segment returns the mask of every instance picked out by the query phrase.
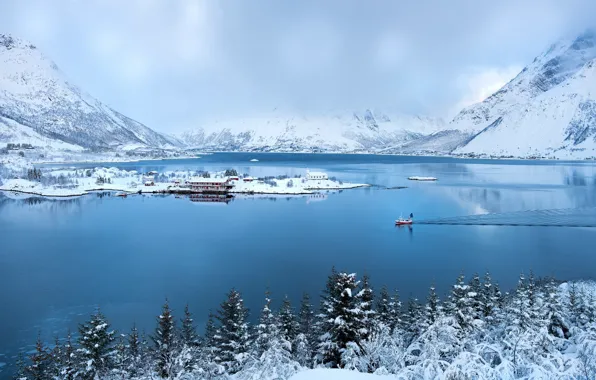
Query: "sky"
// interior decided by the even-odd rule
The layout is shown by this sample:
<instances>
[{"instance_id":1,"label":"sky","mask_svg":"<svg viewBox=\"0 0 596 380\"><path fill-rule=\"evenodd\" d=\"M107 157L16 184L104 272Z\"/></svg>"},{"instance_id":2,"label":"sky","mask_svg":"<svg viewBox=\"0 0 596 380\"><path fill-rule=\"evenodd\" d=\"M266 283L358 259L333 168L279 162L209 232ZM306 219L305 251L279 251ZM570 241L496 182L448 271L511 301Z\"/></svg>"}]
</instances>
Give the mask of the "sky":
<instances>
[{"instance_id":1,"label":"sky","mask_svg":"<svg viewBox=\"0 0 596 380\"><path fill-rule=\"evenodd\" d=\"M57 63L69 80L106 104L158 131L174 133L214 121L266 115L274 111L308 116L339 110L377 109L393 113L416 114L452 118L461 108L482 100L515 76L523 67L552 43L596 25L596 2L592 0L467 0L435 1L275 0L2 0L0 6L0 33L9 33L32 42Z\"/></svg>"}]
</instances>

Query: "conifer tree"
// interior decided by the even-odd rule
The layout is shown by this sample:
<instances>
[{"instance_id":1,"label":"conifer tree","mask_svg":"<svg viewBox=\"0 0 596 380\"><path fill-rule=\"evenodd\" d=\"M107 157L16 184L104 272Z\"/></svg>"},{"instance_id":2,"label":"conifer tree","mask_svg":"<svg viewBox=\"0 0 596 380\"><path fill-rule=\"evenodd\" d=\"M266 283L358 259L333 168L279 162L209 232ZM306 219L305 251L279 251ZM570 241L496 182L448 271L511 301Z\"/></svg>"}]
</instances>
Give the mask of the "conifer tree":
<instances>
[{"instance_id":1,"label":"conifer tree","mask_svg":"<svg viewBox=\"0 0 596 380\"><path fill-rule=\"evenodd\" d=\"M484 310L484 301L482 298L482 285L478 273L475 273L469 283L468 296L470 300L470 306L473 313L473 319L482 319L483 314Z\"/></svg>"},{"instance_id":2,"label":"conifer tree","mask_svg":"<svg viewBox=\"0 0 596 380\"><path fill-rule=\"evenodd\" d=\"M188 304L186 304L184 311L184 316L181 320L181 343L189 347L197 347L199 342L198 343L198 338L194 324L194 319L193 321L192 315L189 310Z\"/></svg>"},{"instance_id":3,"label":"conifer tree","mask_svg":"<svg viewBox=\"0 0 596 380\"><path fill-rule=\"evenodd\" d=\"M127 363L128 359L127 355L126 340L125 341L126 336L124 334L120 334L116 341L114 353L112 363L112 372L117 376L123 378L129 377L127 369Z\"/></svg>"},{"instance_id":4,"label":"conifer tree","mask_svg":"<svg viewBox=\"0 0 596 380\"><path fill-rule=\"evenodd\" d=\"M280 332L282 337L289 342L293 342L298 334L300 327L295 315L294 310L289 299L287 295L284 298L282 305L280 309L279 316Z\"/></svg>"},{"instance_id":5,"label":"conifer tree","mask_svg":"<svg viewBox=\"0 0 596 380\"><path fill-rule=\"evenodd\" d=\"M26 364L24 356L22 352L19 352L15 364L16 370L13 377L14 380L27 380L27 371Z\"/></svg>"},{"instance_id":6,"label":"conifer tree","mask_svg":"<svg viewBox=\"0 0 596 380\"><path fill-rule=\"evenodd\" d=\"M245 308L244 303L239 292L233 289L228 293L226 300L221 304L217 318L220 323L220 331L216 339L218 344L219 354L222 363L231 374L238 372L242 366L249 348L249 333L247 321L249 311Z\"/></svg>"},{"instance_id":7,"label":"conifer tree","mask_svg":"<svg viewBox=\"0 0 596 380\"><path fill-rule=\"evenodd\" d=\"M155 370L158 376L162 378L170 378L174 373L174 359L176 354L177 346L175 331L175 320L170 309L168 300L167 299L162 307L162 312L157 318L157 325L155 333L152 337L153 345L152 352L155 359Z\"/></svg>"},{"instance_id":8,"label":"conifer tree","mask_svg":"<svg viewBox=\"0 0 596 380\"><path fill-rule=\"evenodd\" d=\"M487 271L484 276L483 280L481 297L482 303L482 316L487 322L491 323L494 319L496 310L498 306L497 304L498 300L496 298L495 287L492 283L492 279L489 272Z\"/></svg>"},{"instance_id":9,"label":"conifer tree","mask_svg":"<svg viewBox=\"0 0 596 380\"><path fill-rule=\"evenodd\" d=\"M87 323L79 325L79 342L78 357L80 365L79 372L80 376L85 379L91 379L104 376L107 372L111 365L112 359L112 348L115 332L110 330L110 325L105 317L98 308Z\"/></svg>"},{"instance_id":10,"label":"conifer tree","mask_svg":"<svg viewBox=\"0 0 596 380\"><path fill-rule=\"evenodd\" d=\"M524 330L529 327L529 315L528 311L529 307L528 286L527 288L525 277L523 273L520 276L513 301L510 307L511 309L511 314L513 317L513 324Z\"/></svg>"},{"instance_id":11,"label":"conifer tree","mask_svg":"<svg viewBox=\"0 0 596 380\"><path fill-rule=\"evenodd\" d=\"M60 378L64 380L71 380L75 379L77 370L76 366L77 360L76 351L72 341L72 335L69 329L63 347L62 351L63 355L61 363L60 374Z\"/></svg>"},{"instance_id":12,"label":"conifer tree","mask_svg":"<svg viewBox=\"0 0 596 380\"><path fill-rule=\"evenodd\" d=\"M465 276L464 278L463 272L457 279L455 284L452 289L450 300L449 309L450 311L457 321L460 327L464 330L471 328L473 317L473 310L471 306L471 301L468 295L469 290L469 286L464 283Z\"/></svg>"},{"instance_id":13,"label":"conifer tree","mask_svg":"<svg viewBox=\"0 0 596 380\"><path fill-rule=\"evenodd\" d=\"M359 284L355 274L339 273L332 273L328 282L331 286L329 293L330 295L326 300L324 312L326 321L326 326L329 328L323 336L319 345L319 356L324 364L331 367L343 367L342 356L344 353L355 348L354 346L359 344L360 335L358 330L360 325L359 316L363 313L357 307L354 293Z\"/></svg>"},{"instance_id":14,"label":"conifer tree","mask_svg":"<svg viewBox=\"0 0 596 380\"><path fill-rule=\"evenodd\" d=\"M334 302L340 296L337 293L337 286L338 274L333 266L331 272L327 279L326 286L321 296L321 301L320 312L317 316L316 329L318 335L317 339L316 356L317 362L325 364L332 365L339 362L337 344L331 338L331 333L334 322Z\"/></svg>"},{"instance_id":15,"label":"conifer tree","mask_svg":"<svg viewBox=\"0 0 596 380\"><path fill-rule=\"evenodd\" d=\"M395 331L396 328L402 328L403 321L402 318L402 302L401 302L398 290L396 289L391 297L390 306L391 313L390 314L391 318L389 324L390 331Z\"/></svg>"},{"instance_id":16,"label":"conifer tree","mask_svg":"<svg viewBox=\"0 0 596 380\"><path fill-rule=\"evenodd\" d=\"M425 328L431 325L439 318L440 314L440 301L436 293L436 289L433 283L430 288L424 313L425 317Z\"/></svg>"},{"instance_id":17,"label":"conifer tree","mask_svg":"<svg viewBox=\"0 0 596 380\"><path fill-rule=\"evenodd\" d=\"M314 348L317 341L316 332L314 326L314 322L315 320L309 295L304 292L301 302L300 312L298 317L299 333L295 340L294 344L295 350L293 350L296 360L304 367L311 367L314 354Z\"/></svg>"},{"instance_id":18,"label":"conifer tree","mask_svg":"<svg viewBox=\"0 0 596 380\"><path fill-rule=\"evenodd\" d=\"M406 341L408 345L416 339L423 331L423 326L424 320L421 306L416 298L410 297L408 301L408 305L404 320L405 328L407 335Z\"/></svg>"},{"instance_id":19,"label":"conifer tree","mask_svg":"<svg viewBox=\"0 0 596 380\"><path fill-rule=\"evenodd\" d=\"M27 378L33 380L41 380L50 379L51 376L50 371L50 355L47 350L42 340L40 335L38 335L35 348L35 352L30 355L29 359L31 363L26 369Z\"/></svg>"},{"instance_id":20,"label":"conifer tree","mask_svg":"<svg viewBox=\"0 0 596 380\"><path fill-rule=\"evenodd\" d=\"M387 327L391 326L392 315L393 311L391 307L391 299L388 291L386 286L384 286L380 289L379 296L377 299L376 308L378 321L383 325Z\"/></svg>"},{"instance_id":21,"label":"conifer tree","mask_svg":"<svg viewBox=\"0 0 596 380\"><path fill-rule=\"evenodd\" d=\"M217 342L216 338L217 332L217 327L215 321L216 317L210 310L207 322L205 328L204 338L202 342L203 346L203 351L206 351L213 355L209 356L214 356L217 351Z\"/></svg>"},{"instance_id":22,"label":"conifer tree","mask_svg":"<svg viewBox=\"0 0 596 380\"><path fill-rule=\"evenodd\" d=\"M369 276L365 274L362 279L361 284L361 289L357 295L357 307L361 313L359 317L360 321L359 332L359 340L366 340L370 335L376 321L376 313L373 308L374 298L374 292L370 285L370 280Z\"/></svg>"},{"instance_id":23,"label":"conifer tree","mask_svg":"<svg viewBox=\"0 0 596 380\"><path fill-rule=\"evenodd\" d=\"M60 342L59 338L56 335L54 343L54 347L48 352L50 366L49 373L51 377L56 376L60 376L61 369L63 362L64 354L63 350L63 346Z\"/></svg>"},{"instance_id":24,"label":"conifer tree","mask_svg":"<svg viewBox=\"0 0 596 380\"><path fill-rule=\"evenodd\" d=\"M126 359L127 357L126 368L127 372L133 377L137 376L141 371L141 367L143 364L144 352L141 340L136 324L133 324L130 332L128 335L126 348L127 352Z\"/></svg>"},{"instance_id":25,"label":"conifer tree","mask_svg":"<svg viewBox=\"0 0 596 380\"><path fill-rule=\"evenodd\" d=\"M558 287L554 281L554 279L550 279L545 286L545 314L543 319L548 323L548 330L550 334L556 337L565 339L570 338L569 329L565 323L562 314L559 291Z\"/></svg>"},{"instance_id":26,"label":"conifer tree","mask_svg":"<svg viewBox=\"0 0 596 380\"><path fill-rule=\"evenodd\" d=\"M255 328L255 338L253 346L254 348L254 356L259 357L269 348L273 338L277 333L277 319L272 310L271 305L270 291L267 289L265 293L265 303L261 312L258 325Z\"/></svg>"}]
</instances>

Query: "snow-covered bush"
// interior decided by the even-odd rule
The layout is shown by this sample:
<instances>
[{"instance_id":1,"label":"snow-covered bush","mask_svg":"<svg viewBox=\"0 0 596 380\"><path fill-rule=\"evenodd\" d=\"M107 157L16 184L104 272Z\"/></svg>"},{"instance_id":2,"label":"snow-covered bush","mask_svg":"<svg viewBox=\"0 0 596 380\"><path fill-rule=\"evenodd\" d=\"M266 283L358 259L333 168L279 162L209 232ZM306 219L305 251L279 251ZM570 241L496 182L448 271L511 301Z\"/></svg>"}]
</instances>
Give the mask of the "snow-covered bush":
<instances>
[{"instance_id":1,"label":"snow-covered bush","mask_svg":"<svg viewBox=\"0 0 596 380\"><path fill-rule=\"evenodd\" d=\"M292 188L294 184L293 185L293 180L291 180L287 181L287 184L286 184L288 188Z\"/></svg>"}]
</instances>

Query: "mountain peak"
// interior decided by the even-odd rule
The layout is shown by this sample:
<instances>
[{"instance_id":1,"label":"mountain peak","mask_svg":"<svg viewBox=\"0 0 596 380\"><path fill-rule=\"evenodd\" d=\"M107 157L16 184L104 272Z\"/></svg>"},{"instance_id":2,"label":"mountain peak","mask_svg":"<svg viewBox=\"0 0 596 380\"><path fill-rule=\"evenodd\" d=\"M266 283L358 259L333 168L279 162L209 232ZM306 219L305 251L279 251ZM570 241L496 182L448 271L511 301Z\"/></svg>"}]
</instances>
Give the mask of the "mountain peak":
<instances>
[{"instance_id":1,"label":"mountain peak","mask_svg":"<svg viewBox=\"0 0 596 380\"><path fill-rule=\"evenodd\" d=\"M24 40L14 37L9 34L0 34L0 47L8 50L16 48L21 48L36 49L36 46Z\"/></svg>"}]
</instances>

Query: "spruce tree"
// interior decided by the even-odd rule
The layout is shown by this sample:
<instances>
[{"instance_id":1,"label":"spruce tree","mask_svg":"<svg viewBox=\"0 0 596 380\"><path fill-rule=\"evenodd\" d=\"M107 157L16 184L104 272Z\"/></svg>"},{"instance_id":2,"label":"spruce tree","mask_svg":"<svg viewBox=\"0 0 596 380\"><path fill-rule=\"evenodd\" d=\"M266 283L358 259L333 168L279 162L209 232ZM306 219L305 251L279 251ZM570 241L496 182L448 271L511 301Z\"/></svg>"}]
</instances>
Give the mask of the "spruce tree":
<instances>
[{"instance_id":1,"label":"spruce tree","mask_svg":"<svg viewBox=\"0 0 596 380\"><path fill-rule=\"evenodd\" d=\"M431 325L439 318L440 314L440 301L436 293L436 289L433 283L429 289L429 293L427 297L427 301L426 306L424 311L425 327L427 327Z\"/></svg>"},{"instance_id":2,"label":"spruce tree","mask_svg":"<svg viewBox=\"0 0 596 380\"><path fill-rule=\"evenodd\" d=\"M16 370L13 377L14 380L27 380L27 369L25 360L23 352L19 352L15 364Z\"/></svg>"},{"instance_id":3,"label":"spruce tree","mask_svg":"<svg viewBox=\"0 0 596 380\"><path fill-rule=\"evenodd\" d=\"M510 306L511 310L510 314L514 317L513 321L514 325L515 325L523 330L527 329L529 326L529 312L528 314L529 305L528 288L526 282L524 274L520 274L520 275L514 298Z\"/></svg>"},{"instance_id":4,"label":"spruce tree","mask_svg":"<svg viewBox=\"0 0 596 380\"><path fill-rule=\"evenodd\" d=\"M337 293L337 286L338 274L333 266L330 274L327 279L326 286L321 297L320 313L317 315L316 330L318 335L317 339L316 356L317 362L329 365L339 365L339 357L337 343L331 340L331 333L334 323L334 302L340 296Z\"/></svg>"},{"instance_id":5,"label":"spruce tree","mask_svg":"<svg viewBox=\"0 0 596 380\"><path fill-rule=\"evenodd\" d=\"M217 327L215 321L216 317L210 310L207 322L205 327L204 338L202 341L202 348L203 352L208 352L211 359L213 359L217 351L217 342L216 338L217 332Z\"/></svg>"},{"instance_id":6,"label":"spruce tree","mask_svg":"<svg viewBox=\"0 0 596 380\"><path fill-rule=\"evenodd\" d=\"M309 295L304 292L301 302L300 312L298 317L299 333L294 344L295 348L294 352L296 360L304 367L308 367L312 366L312 362L314 355L314 348L317 341L316 330L314 326L315 319Z\"/></svg>"},{"instance_id":7,"label":"spruce tree","mask_svg":"<svg viewBox=\"0 0 596 380\"><path fill-rule=\"evenodd\" d=\"M111 365L112 359L112 348L114 340L114 331L110 331L110 325L105 317L98 308L87 323L79 325L79 348L77 351L80 365L79 372L80 376L84 379L91 379L104 376L108 371Z\"/></svg>"},{"instance_id":8,"label":"spruce tree","mask_svg":"<svg viewBox=\"0 0 596 380\"><path fill-rule=\"evenodd\" d=\"M72 341L72 335L70 329L68 332L62 349L63 355L60 372L60 378L64 380L71 380L75 379L77 371L76 364L77 366L77 360L76 351Z\"/></svg>"},{"instance_id":9,"label":"spruce tree","mask_svg":"<svg viewBox=\"0 0 596 380\"><path fill-rule=\"evenodd\" d=\"M449 307L449 309L463 331L472 327L472 321L474 316L471 304L471 300L468 295L469 291L469 286L465 284L464 280L465 278L462 272L458 277L455 284L452 289Z\"/></svg>"},{"instance_id":10,"label":"spruce tree","mask_svg":"<svg viewBox=\"0 0 596 380\"><path fill-rule=\"evenodd\" d=\"M127 370L127 361L128 361L125 335L121 334L116 340L112 364L112 371L117 377L126 378L130 376Z\"/></svg>"},{"instance_id":11,"label":"spruce tree","mask_svg":"<svg viewBox=\"0 0 596 380\"><path fill-rule=\"evenodd\" d=\"M249 333L247 320L248 316L248 310L244 307L244 302L239 292L233 289L228 294L225 301L221 305L217 317L220 323L220 332L216 337L221 362L231 374L238 372L241 368L249 348Z\"/></svg>"},{"instance_id":12,"label":"spruce tree","mask_svg":"<svg viewBox=\"0 0 596 380\"><path fill-rule=\"evenodd\" d=\"M342 356L344 353L354 349L354 345L359 346L360 338L359 328L361 324L359 317L363 313L356 304L356 298L354 293L359 285L355 274L339 273L332 273L332 278L327 282L331 284L330 295L326 301L324 312L329 330L326 331L319 346L319 355L322 359L322 363L331 367L343 367Z\"/></svg>"},{"instance_id":13,"label":"spruce tree","mask_svg":"<svg viewBox=\"0 0 596 380\"><path fill-rule=\"evenodd\" d=\"M404 320L405 329L407 337L406 340L406 345L410 344L418 337L422 334L424 326L423 327L424 320L421 306L416 298L410 297L408 301L408 305Z\"/></svg>"},{"instance_id":14,"label":"spruce tree","mask_svg":"<svg viewBox=\"0 0 596 380\"><path fill-rule=\"evenodd\" d=\"M361 289L357 295L357 307L361 312L359 325L359 340L366 340L370 335L376 322L376 313L373 308L374 298L374 292L370 285L370 280L369 276L365 274L362 279L361 284Z\"/></svg>"},{"instance_id":15,"label":"spruce tree","mask_svg":"<svg viewBox=\"0 0 596 380\"><path fill-rule=\"evenodd\" d=\"M56 335L54 343L54 347L49 351L49 357L50 367L49 372L52 377L56 376L60 376L61 368L63 364L64 353L63 350L64 348L59 339Z\"/></svg>"},{"instance_id":16,"label":"spruce tree","mask_svg":"<svg viewBox=\"0 0 596 380\"><path fill-rule=\"evenodd\" d=\"M158 376L165 378L171 377L174 373L174 359L176 354L177 346L175 331L175 321L167 299L162 307L162 312L157 318L157 325L154 336L152 336L153 346L152 352L155 359L155 370Z\"/></svg>"},{"instance_id":17,"label":"spruce tree","mask_svg":"<svg viewBox=\"0 0 596 380\"><path fill-rule=\"evenodd\" d=\"M133 324L130 332L128 335L126 348L127 352L126 359L127 357L126 368L131 377L134 377L143 372L141 367L143 364L144 355L143 354L143 348L141 340L136 324Z\"/></svg>"},{"instance_id":18,"label":"spruce tree","mask_svg":"<svg viewBox=\"0 0 596 380\"><path fill-rule=\"evenodd\" d=\"M35 348L35 352L29 356L30 365L26 367L27 378L33 380L43 380L51 378L50 369L50 355L47 350L42 340L40 335L38 335Z\"/></svg>"},{"instance_id":19,"label":"spruce tree","mask_svg":"<svg viewBox=\"0 0 596 380\"><path fill-rule=\"evenodd\" d=\"M559 289L553 279L550 279L545 286L545 304L544 319L548 324L548 332L552 335L559 338L564 338L566 339L570 337L568 325L567 327L562 316L562 307L560 301Z\"/></svg>"},{"instance_id":20,"label":"spruce tree","mask_svg":"<svg viewBox=\"0 0 596 380\"><path fill-rule=\"evenodd\" d=\"M272 310L271 304L270 291L267 289L265 293L265 302L260 316L258 325L255 328L254 334L255 338L253 346L254 350L253 354L255 357L259 357L269 348L273 338L277 331L277 319Z\"/></svg>"},{"instance_id":21,"label":"spruce tree","mask_svg":"<svg viewBox=\"0 0 596 380\"><path fill-rule=\"evenodd\" d=\"M390 314L391 318L389 323L389 327L392 332L397 328L403 328L402 311L402 305L399 294L397 288L394 292L389 305L391 310Z\"/></svg>"},{"instance_id":22,"label":"spruce tree","mask_svg":"<svg viewBox=\"0 0 596 380\"><path fill-rule=\"evenodd\" d=\"M393 317L392 315L393 311L391 307L391 299L388 291L386 286L383 286L380 290L376 305L377 317L379 323L386 327L390 327Z\"/></svg>"},{"instance_id":23,"label":"spruce tree","mask_svg":"<svg viewBox=\"0 0 596 380\"><path fill-rule=\"evenodd\" d=\"M279 327L280 333L283 338L289 342L293 342L298 334L299 330L299 324L296 320L296 317L290 301L287 295L283 299L282 305L279 312Z\"/></svg>"},{"instance_id":24,"label":"spruce tree","mask_svg":"<svg viewBox=\"0 0 596 380\"><path fill-rule=\"evenodd\" d=\"M482 298L483 293L482 290L482 285L478 273L475 273L469 283L468 295L470 302L470 306L473 313L473 319L482 319L484 310L484 301Z\"/></svg>"},{"instance_id":25,"label":"spruce tree","mask_svg":"<svg viewBox=\"0 0 596 380\"><path fill-rule=\"evenodd\" d=\"M487 271L484 276L483 280L481 297L482 303L482 317L489 323L494 321L495 312L497 307L497 303L495 291L495 287L492 283L492 279L489 272Z\"/></svg>"},{"instance_id":26,"label":"spruce tree","mask_svg":"<svg viewBox=\"0 0 596 380\"><path fill-rule=\"evenodd\" d=\"M184 312L184 316L181 321L181 343L189 347L197 347L199 342L198 343L198 338L194 324L194 319L193 321L192 315L189 310L188 304L185 305Z\"/></svg>"}]
</instances>

